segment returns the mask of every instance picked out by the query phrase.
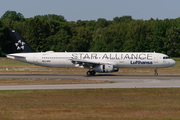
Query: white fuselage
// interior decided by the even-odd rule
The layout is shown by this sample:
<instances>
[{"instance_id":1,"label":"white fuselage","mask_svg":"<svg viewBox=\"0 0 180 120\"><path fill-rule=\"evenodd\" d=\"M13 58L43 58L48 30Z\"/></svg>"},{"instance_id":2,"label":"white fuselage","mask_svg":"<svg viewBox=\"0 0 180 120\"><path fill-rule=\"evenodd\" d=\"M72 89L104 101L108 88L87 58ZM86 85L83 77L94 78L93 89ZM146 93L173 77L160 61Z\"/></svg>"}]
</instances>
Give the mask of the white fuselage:
<instances>
[{"instance_id":1,"label":"white fuselage","mask_svg":"<svg viewBox=\"0 0 180 120\"><path fill-rule=\"evenodd\" d=\"M101 64L110 64L117 68L161 68L170 67L176 64L176 62L172 59L170 59L167 55L159 53L147 52L148 53L142 52L40 52L36 53L22 53L8 54L7 57L13 59L20 61L29 63L41 66L51 67L62 68L72 68L76 67L74 62L73 64L72 59L76 59L84 61L91 63L90 64L94 62Z\"/></svg>"}]
</instances>

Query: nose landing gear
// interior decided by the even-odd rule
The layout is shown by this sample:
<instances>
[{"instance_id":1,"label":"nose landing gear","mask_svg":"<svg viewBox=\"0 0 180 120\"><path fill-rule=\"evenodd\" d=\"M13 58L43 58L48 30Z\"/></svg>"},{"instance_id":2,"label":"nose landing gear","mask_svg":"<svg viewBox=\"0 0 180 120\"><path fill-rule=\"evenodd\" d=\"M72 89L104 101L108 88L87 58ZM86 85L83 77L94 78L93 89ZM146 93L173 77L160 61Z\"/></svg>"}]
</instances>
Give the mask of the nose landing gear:
<instances>
[{"instance_id":1,"label":"nose landing gear","mask_svg":"<svg viewBox=\"0 0 180 120\"><path fill-rule=\"evenodd\" d=\"M155 74L153 75L158 76L157 69L156 67L155 70L154 68Z\"/></svg>"}]
</instances>

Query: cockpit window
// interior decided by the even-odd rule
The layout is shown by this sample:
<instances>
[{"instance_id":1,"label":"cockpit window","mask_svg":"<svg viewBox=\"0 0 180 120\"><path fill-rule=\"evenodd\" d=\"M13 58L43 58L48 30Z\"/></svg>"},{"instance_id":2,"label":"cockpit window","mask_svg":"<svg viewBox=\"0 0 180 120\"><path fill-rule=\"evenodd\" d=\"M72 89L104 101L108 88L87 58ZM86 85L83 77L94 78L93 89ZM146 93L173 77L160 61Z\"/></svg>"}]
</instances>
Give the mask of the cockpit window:
<instances>
[{"instance_id":1,"label":"cockpit window","mask_svg":"<svg viewBox=\"0 0 180 120\"><path fill-rule=\"evenodd\" d=\"M164 59L170 59L170 57L168 56L164 57L162 58Z\"/></svg>"}]
</instances>

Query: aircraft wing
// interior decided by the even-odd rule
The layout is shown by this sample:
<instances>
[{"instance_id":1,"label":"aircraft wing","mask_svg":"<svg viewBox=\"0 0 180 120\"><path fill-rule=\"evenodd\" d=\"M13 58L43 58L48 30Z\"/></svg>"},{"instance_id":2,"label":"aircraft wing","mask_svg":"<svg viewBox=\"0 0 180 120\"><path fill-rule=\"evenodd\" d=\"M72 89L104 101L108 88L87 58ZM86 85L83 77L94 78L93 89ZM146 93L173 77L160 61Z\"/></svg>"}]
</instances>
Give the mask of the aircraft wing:
<instances>
[{"instance_id":1,"label":"aircraft wing","mask_svg":"<svg viewBox=\"0 0 180 120\"><path fill-rule=\"evenodd\" d=\"M96 65L104 65L109 63L99 62L87 60L77 59L71 59L71 61L76 63L77 64L86 64L86 65L90 64L93 65L91 64Z\"/></svg>"}]
</instances>

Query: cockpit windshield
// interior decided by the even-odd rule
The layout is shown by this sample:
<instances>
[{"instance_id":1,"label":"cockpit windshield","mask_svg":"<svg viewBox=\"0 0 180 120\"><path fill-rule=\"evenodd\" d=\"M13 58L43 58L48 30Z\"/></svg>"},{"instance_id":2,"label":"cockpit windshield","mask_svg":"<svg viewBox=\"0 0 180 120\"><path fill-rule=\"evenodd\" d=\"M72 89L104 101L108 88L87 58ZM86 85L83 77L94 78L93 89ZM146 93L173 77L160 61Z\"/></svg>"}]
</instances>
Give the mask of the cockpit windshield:
<instances>
[{"instance_id":1,"label":"cockpit windshield","mask_svg":"<svg viewBox=\"0 0 180 120\"><path fill-rule=\"evenodd\" d=\"M162 58L164 59L170 59L170 57L168 56L164 57Z\"/></svg>"}]
</instances>

